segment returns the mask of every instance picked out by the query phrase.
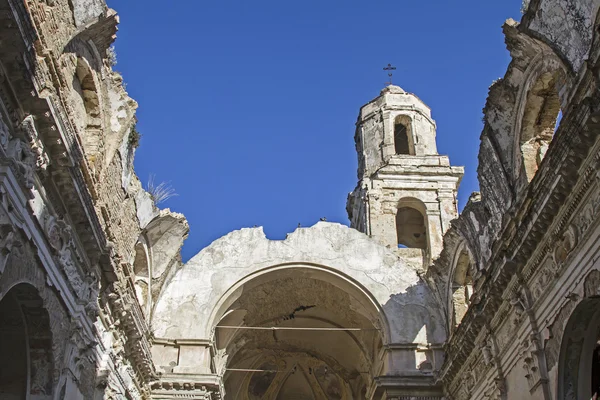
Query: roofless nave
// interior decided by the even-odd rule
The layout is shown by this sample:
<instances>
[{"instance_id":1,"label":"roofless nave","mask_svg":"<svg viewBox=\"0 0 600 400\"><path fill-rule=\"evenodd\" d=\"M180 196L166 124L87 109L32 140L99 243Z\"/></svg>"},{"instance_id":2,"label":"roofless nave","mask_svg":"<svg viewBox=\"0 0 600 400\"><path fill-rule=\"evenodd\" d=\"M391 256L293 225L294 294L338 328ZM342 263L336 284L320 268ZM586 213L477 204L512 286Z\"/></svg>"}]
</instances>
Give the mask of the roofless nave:
<instances>
[{"instance_id":1,"label":"roofless nave","mask_svg":"<svg viewBox=\"0 0 600 400\"><path fill-rule=\"evenodd\" d=\"M134 116L137 105L125 92L120 75L112 70L109 46L114 41L118 17L102 0L0 0L0 397L8 399L459 399L592 399L600 385L600 268L598 263L600 192L600 122L598 1L531 0L520 24L509 19L503 27L512 60L504 77L490 87L480 148L478 174L481 192L473 195L459 216L455 196L464 170L436 151L436 126L430 109L415 96L392 84L360 109L354 138L358 155L358 181L346 204L352 227L324 222L295 231L282 241L267 240L261 228L248 228L226 234L183 265L178 253L189 229L184 216L157 208L133 171L133 156L137 141Z\"/></svg>"}]
</instances>

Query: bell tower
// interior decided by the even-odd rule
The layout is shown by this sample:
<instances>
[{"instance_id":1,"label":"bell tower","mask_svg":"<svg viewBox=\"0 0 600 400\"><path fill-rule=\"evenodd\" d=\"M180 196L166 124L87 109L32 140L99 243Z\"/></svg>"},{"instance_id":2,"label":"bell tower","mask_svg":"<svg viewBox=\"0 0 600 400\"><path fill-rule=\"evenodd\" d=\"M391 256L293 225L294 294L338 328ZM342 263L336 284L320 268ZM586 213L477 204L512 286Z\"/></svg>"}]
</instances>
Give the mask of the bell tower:
<instances>
[{"instance_id":1,"label":"bell tower","mask_svg":"<svg viewBox=\"0 0 600 400\"><path fill-rule=\"evenodd\" d=\"M356 125L355 142L358 155L358 185L348 197L347 210L352 227L371 236L384 245L398 249L399 254L416 268L422 268L439 255L442 248L442 236L449 227L450 221L457 217L457 191L465 168L451 166L448 156L438 154L436 143L436 123L431 117L431 110L416 96L395 85L389 85L381 91L379 96L362 107Z\"/></svg>"}]
</instances>

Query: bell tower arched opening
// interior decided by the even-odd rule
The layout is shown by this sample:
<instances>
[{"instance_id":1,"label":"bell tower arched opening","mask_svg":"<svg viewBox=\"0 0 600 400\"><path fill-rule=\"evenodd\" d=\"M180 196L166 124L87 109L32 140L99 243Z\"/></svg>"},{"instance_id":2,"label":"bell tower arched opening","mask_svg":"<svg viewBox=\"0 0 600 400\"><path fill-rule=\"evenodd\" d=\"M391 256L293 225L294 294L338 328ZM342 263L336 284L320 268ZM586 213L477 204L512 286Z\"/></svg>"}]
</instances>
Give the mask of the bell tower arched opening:
<instances>
[{"instance_id":1,"label":"bell tower arched opening","mask_svg":"<svg viewBox=\"0 0 600 400\"><path fill-rule=\"evenodd\" d=\"M395 218L396 233L398 248L412 248L426 250L429 248L428 232L425 214L426 208L421 200L414 198L404 198L399 201Z\"/></svg>"},{"instance_id":2,"label":"bell tower arched opening","mask_svg":"<svg viewBox=\"0 0 600 400\"><path fill-rule=\"evenodd\" d=\"M412 248L427 249L427 231L424 218L421 212L414 208L408 207L400 207L396 215L396 229L398 244L398 248Z\"/></svg>"},{"instance_id":3,"label":"bell tower arched opening","mask_svg":"<svg viewBox=\"0 0 600 400\"><path fill-rule=\"evenodd\" d=\"M410 117L404 115L400 115L395 118L394 123L394 146L396 155L414 155L414 146L412 142L412 135L411 122Z\"/></svg>"}]
</instances>

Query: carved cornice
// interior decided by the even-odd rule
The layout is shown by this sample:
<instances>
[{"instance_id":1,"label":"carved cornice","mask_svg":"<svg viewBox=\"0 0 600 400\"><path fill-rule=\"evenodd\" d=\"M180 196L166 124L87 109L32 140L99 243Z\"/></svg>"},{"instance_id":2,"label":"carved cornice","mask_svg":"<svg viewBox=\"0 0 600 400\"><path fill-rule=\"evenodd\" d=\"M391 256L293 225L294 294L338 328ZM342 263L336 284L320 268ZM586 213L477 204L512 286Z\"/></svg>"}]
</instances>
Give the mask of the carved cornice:
<instances>
[{"instance_id":1,"label":"carved cornice","mask_svg":"<svg viewBox=\"0 0 600 400\"><path fill-rule=\"evenodd\" d=\"M113 310L112 314L118 316L113 324L123 332L126 339L125 348L126 353L131 362L133 363L143 382L149 382L157 377L157 373L152 360L151 348L149 340L151 335L138 302L132 291L128 286L124 277L123 280L117 281L110 285L108 296L109 302Z\"/></svg>"},{"instance_id":2,"label":"carved cornice","mask_svg":"<svg viewBox=\"0 0 600 400\"><path fill-rule=\"evenodd\" d=\"M25 2L9 1L13 12L0 15L0 20L4 29L1 33L8 46L3 46L3 60L7 76L1 76L0 81L7 78L11 84L5 88L11 93L4 93L1 84L0 88L13 126L21 126L27 141L26 145L31 157L34 169L46 169L48 162L53 164L49 172L54 179L65 203L63 208L72 214L73 225L92 261L104 252L106 241L89 192L90 187L84 179L84 172L80 169L82 157L82 153L76 140L73 128L61 103L56 97L57 90L51 82L60 84L61 80L57 75L60 67L52 55L42 54L36 57L33 41L37 36L27 11L24 7ZM28 187L32 186L33 180L29 177ZM52 88L42 96L41 91L47 89ZM21 166L21 174L28 172ZM24 119L23 112L28 113L28 117ZM28 160L19 160L22 165Z\"/></svg>"},{"instance_id":3,"label":"carved cornice","mask_svg":"<svg viewBox=\"0 0 600 400\"><path fill-rule=\"evenodd\" d=\"M45 34L44 30L56 28L56 8L47 7L47 3L7 0L12 9L0 11L0 35L3 40L1 60L6 70L0 70L0 99L5 105L8 120L5 124L0 113L0 164L8 166L26 195L42 203L44 211L33 210L48 249L48 255L59 267L65 286L60 288L64 293L73 292L75 301L84 307L90 320L95 320L99 281L95 268L100 264L109 282L118 280L121 266L119 258L107 238L99 219L94 202L94 187L65 103L61 97L66 81L61 71L62 66L52 48L60 38ZM123 350L106 349L115 367L110 374L112 380L120 379L120 386L126 386L118 370L123 366L134 372L132 378L137 388L126 389L144 391L144 384L156 378L148 340L150 334L134 294L125 286L113 285L108 299L116 317L113 326L116 346L123 342ZM95 44L102 51L112 43L118 21L116 14L111 11L77 32L86 40L95 39ZM22 246L22 240L11 221L0 221L0 274L14 247ZM88 350L77 333L71 337L73 346ZM125 353L127 360L121 359L119 353ZM82 329L75 326L73 332L78 332ZM68 28L61 33L72 30Z\"/></svg>"},{"instance_id":4,"label":"carved cornice","mask_svg":"<svg viewBox=\"0 0 600 400\"><path fill-rule=\"evenodd\" d=\"M215 375L192 375L186 376L182 374L164 374L160 380L151 382L150 385L152 396L161 399L182 399L207 400L221 400L224 392L221 380Z\"/></svg>"},{"instance_id":5,"label":"carved cornice","mask_svg":"<svg viewBox=\"0 0 600 400\"><path fill-rule=\"evenodd\" d=\"M424 400L444 400L444 395L442 386L436 383L434 378L430 376L421 376L417 375L413 376L394 376L386 375L373 378L374 387L370 390L374 391L369 398L385 394L385 399L394 399L403 400L407 399Z\"/></svg>"}]
</instances>

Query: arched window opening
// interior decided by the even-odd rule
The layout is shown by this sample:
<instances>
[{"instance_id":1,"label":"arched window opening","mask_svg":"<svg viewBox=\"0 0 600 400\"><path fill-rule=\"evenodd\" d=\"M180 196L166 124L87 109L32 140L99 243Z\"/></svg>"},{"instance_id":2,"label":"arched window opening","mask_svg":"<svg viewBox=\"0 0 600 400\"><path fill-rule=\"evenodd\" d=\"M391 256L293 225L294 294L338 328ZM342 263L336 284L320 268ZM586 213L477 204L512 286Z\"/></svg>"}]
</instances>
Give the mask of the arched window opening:
<instances>
[{"instance_id":1,"label":"arched window opening","mask_svg":"<svg viewBox=\"0 0 600 400\"><path fill-rule=\"evenodd\" d=\"M523 158L523 164L527 180L530 181L537 171L548 149L550 143L557 128L560 111L560 102L557 89L557 83L558 77L556 73L548 72L540 76L530 89L528 93L521 126L521 135L520 146Z\"/></svg>"},{"instance_id":2,"label":"arched window opening","mask_svg":"<svg viewBox=\"0 0 600 400\"><path fill-rule=\"evenodd\" d=\"M136 250L135 257L133 266L134 268L134 273L137 278L148 278L148 264L145 250L143 244L140 242L138 242L135 247L135 252Z\"/></svg>"},{"instance_id":3,"label":"arched window opening","mask_svg":"<svg viewBox=\"0 0 600 400\"><path fill-rule=\"evenodd\" d=\"M23 317L19 305L12 295L8 294L0 303L0 397L9 399L22 400L26 399L27 387L28 362L27 355L26 332Z\"/></svg>"},{"instance_id":4,"label":"arched window opening","mask_svg":"<svg viewBox=\"0 0 600 400\"><path fill-rule=\"evenodd\" d=\"M100 103L98 93L93 74L88 64L81 58L77 58L76 67L72 82L74 118L81 140L81 144L86 155L89 160L93 165L100 150L101 142L101 120Z\"/></svg>"},{"instance_id":5,"label":"arched window opening","mask_svg":"<svg viewBox=\"0 0 600 400\"><path fill-rule=\"evenodd\" d=\"M52 398L54 389L53 380L54 373L52 349L52 333L50 329L50 319L37 290L29 284L21 283L13 287L0 301L0 399L21 400L32 398Z\"/></svg>"},{"instance_id":6,"label":"arched window opening","mask_svg":"<svg viewBox=\"0 0 600 400\"><path fill-rule=\"evenodd\" d=\"M594 348L592 357L591 380L591 385L592 399L600 399L600 334L597 340L595 348Z\"/></svg>"},{"instance_id":7,"label":"arched window opening","mask_svg":"<svg viewBox=\"0 0 600 400\"><path fill-rule=\"evenodd\" d=\"M408 138L407 133L407 129L405 125L399 123L395 125L394 137L395 151L396 154L409 154Z\"/></svg>"},{"instance_id":8,"label":"arched window opening","mask_svg":"<svg viewBox=\"0 0 600 400\"><path fill-rule=\"evenodd\" d=\"M133 264L133 271L134 275L133 280L137 298L141 308L147 314L147 306L149 305L150 287L149 270L148 259L145 248L142 242L138 242L135 247L135 258Z\"/></svg>"},{"instance_id":9,"label":"arched window opening","mask_svg":"<svg viewBox=\"0 0 600 400\"><path fill-rule=\"evenodd\" d=\"M563 116L562 113L562 109L560 112L559 110L554 128L554 134L557 131Z\"/></svg>"},{"instance_id":10,"label":"arched window opening","mask_svg":"<svg viewBox=\"0 0 600 400\"><path fill-rule=\"evenodd\" d=\"M411 207L400 207L396 215L396 227L398 246L400 248L412 248L427 249L427 232L424 218L422 213L416 209Z\"/></svg>"},{"instance_id":11,"label":"arched window opening","mask_svg":"<svg viewBox=\"0 0 600 400\"><path fill-rule=\"evenodd\" d=\"M464 245L457 257L451 289L452 313L452 321L451 328L458 326L464 317L469 306L473 292L472 264L470 254Z\"/></svg>"},{"instance_id":12,"label":"arched window opening","mask_svg":"<svg viewBox=\"0 0 600 400\"><path fill-rule=\"evenodd\" d=\"M409 116L400 115L395 118L394 129L394 139L395 155L410 155L415 153L412 150L411 142L412 142L411 138L412 134L411 129L411 122Z\"/></svg>"},{"instance_id":13,"label":"arched window opening","mask_svg":"<svg viewBox=\"0 0 600 400\"><path fill-rule=\"evenodd\" d=\"M598 286L600 271L594 269L584 281L584 298L580 301L572 312L564 328L560 325L546 347L552 351L547 351L549 364L552 368L556 362L556 356L558 349L558 385L557 400L584 399L600 399L600 295L600 286Z\"/></svg>"}]
</instances>

